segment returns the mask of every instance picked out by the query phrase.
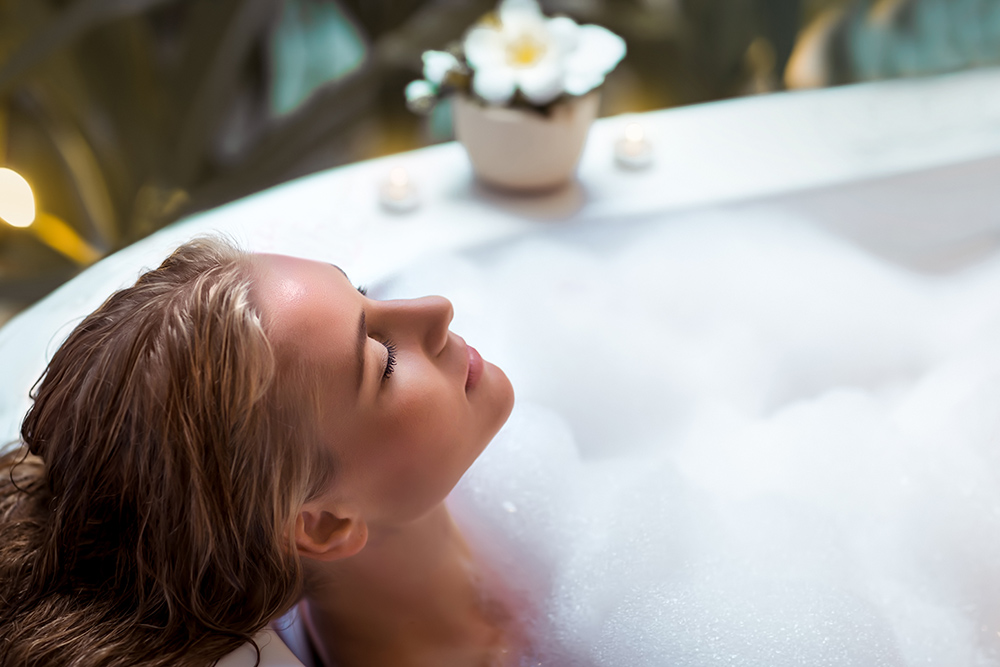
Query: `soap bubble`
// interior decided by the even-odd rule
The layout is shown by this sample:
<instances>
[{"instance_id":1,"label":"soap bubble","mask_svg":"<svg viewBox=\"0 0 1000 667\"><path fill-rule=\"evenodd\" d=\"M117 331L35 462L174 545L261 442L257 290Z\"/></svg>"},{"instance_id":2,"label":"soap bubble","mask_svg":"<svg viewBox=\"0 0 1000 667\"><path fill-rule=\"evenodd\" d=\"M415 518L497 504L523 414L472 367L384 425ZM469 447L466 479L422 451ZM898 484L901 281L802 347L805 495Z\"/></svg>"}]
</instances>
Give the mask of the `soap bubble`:
<instances>
[{"instance_id":1,"label":"soap bubble","mask_svg":"<svg viewBox=\"0 0 1000 667\"><path fill-rule=\"evenodd\" d=\"M475 551L527 603L519 612L535 642L535 657L545 665L800 666L994 665L1000 658L1000 258L953 274L923 275L901 268L775 209L746 207L672 218L560 228L497 246L441 257L414 266L380 288L381 297L443 293L455 302L454 328L509 374L518 397L513 416L448 499L451 509Z\"/></svg>"}]
</instances>

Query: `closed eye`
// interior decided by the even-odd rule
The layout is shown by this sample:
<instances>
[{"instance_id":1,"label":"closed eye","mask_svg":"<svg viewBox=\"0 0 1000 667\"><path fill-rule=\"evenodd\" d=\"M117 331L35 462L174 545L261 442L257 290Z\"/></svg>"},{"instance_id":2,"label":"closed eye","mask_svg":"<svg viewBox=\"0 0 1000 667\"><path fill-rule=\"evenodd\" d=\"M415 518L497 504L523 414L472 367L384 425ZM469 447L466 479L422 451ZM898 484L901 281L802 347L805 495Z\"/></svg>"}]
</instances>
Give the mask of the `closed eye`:
<instances>
[{"instance_id":1,"label":"closed eye","mask_svg":"<svg viewBox=\"0 0 1000 667\"><path fill-rule=\"evenodd\" d=\"M386 364L382 376L383 381L387 380L393 373L396 363L396 345L390 340L386 340L381 343L386 347L387 353Z\"/></svg>"}]
</instances>

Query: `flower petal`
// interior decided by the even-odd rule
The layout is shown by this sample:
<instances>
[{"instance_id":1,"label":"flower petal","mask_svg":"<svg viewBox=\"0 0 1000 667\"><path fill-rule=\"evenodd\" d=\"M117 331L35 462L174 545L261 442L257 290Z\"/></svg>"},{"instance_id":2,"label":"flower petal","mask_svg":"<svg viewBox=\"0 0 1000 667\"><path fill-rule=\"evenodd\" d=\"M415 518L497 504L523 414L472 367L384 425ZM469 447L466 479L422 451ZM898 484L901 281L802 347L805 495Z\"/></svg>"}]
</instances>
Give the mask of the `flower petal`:
<instances>
[{"instance_id":1,"label":"flower petal","mask_svg":"<svg viewBox=\"0 0 1000 667\"><path fill-rule=\"evenodd\" d=\"M455 56L446 52L429 50L422 53L423 67L423 72L425 79L436 86L440 86L449 71L461 69L459 63Z\"/></svg>"},{"instance_id":2,"label":"flower petal","mask_svg":"<svg viewBox=\"0 0 1000 667\"><path fill-rule=\"evenodd\" d=\"M424 80L415 80L406 85L405 94L408 108L415 113L424 114L430 111L433 107L436 101L436 97L438 90L431 82Z\"/></svg>"},{"instance_id":3,"label":"flower petal","mask_svg":"<svg viewBox=\"0 0 1000 667\"><path fill-rule=\"evenodd\" d=\"M490 104L501 105L508 103L515 93L515 74L511 68L504 66L494 66L480 69L474 73L472 84L473 91L479 96Z\"/></svg>"},{"instance_id":4,"label":"flower petal","mask_svg":"<svg viewBox=\"0 0 1000 667\"><path fill-rule=\"evenodd\" d=\"M557 58L546 58L536 66L516 70L517 84L523 95L533 104L541 106L547 104L563 93L563 70L559 66Z\"/></svg>"},{"instance_id":5,"label":"flower petal","mask_svg":"<svg viewBox=\"0 0 1000 667\"><path fill-rule=\"evenodd\" d=\"M554 47L546 29L547 20L534 0L507 0L500 7L498 11L500 19L500 28L506 48L520 41L526 40L541 45L544 52Z\"/></svg>"},{"instance_id":6,"label":"flower petal","mask_svg":"<svg viewBox=\"0 0 1000 667\"><path fill-rule=\"evenodd\" d=\"M525 27L541 25L545 20L537 0L504 0L498 5L497 14L505 32L510 28L519 31Z\"/></svg>"},{"instance_id":7,"label":"flower petal","mask_svg":"<svg viewBox=\"0 0 1000 667\"><path fill-rule=\"evenodd\" d=\"M475 70L503 64L505 60L505 44L500 31L489 27L474 27L466 33L463 43L463 47L466 59L470 67Z\"/></svg>"},{"instance_id":8,"label":"flower petal","mask_svg":"<svg viewBox=\"0 0 1000 667\"><path fill-rule=\"evenodd\" d=\"M603 74L596 72L567 71L564 80L564 89L567 94L578 96L584 95L602 84L605 78Z\"/></svg>"},{"instance_id":9,"label":"flower petal","mask_svg":"<svg viewBox=\"0 0 1000 667\"><path fill-rule=\"evenodd\" d=\"M437 89L431 82L421 79L412 81L406 86L405 93L407 101L413 101L430 96L436 95Z\"/></svg>"},{"instance_id":10,"label":"flower petal","mask_svg":"<svg viewBox=\"0 0 1000 667\"><path fill-rule=\"evenodd\" d=\"M567 57L565 65L568 71L583 73L597 73L604 75L614 69L624 56L626 52L626 46L624 40L610 31L602 27L594 25L584 25L579 27L578 34L578 44L576 50Z\"/></svg>"},{"instance_id":11,"label":"flower petal","mask_svg":"<svg viewBox=\"0 0 1000 667\"><path fill-rule=\"evenodd\" d=\"M579 25L573 20L567 17L556 17L546 21L546 28L551 42L561 53L566 54L571 53L578 48L579 38Z\"/></svg>"}]
</instances>

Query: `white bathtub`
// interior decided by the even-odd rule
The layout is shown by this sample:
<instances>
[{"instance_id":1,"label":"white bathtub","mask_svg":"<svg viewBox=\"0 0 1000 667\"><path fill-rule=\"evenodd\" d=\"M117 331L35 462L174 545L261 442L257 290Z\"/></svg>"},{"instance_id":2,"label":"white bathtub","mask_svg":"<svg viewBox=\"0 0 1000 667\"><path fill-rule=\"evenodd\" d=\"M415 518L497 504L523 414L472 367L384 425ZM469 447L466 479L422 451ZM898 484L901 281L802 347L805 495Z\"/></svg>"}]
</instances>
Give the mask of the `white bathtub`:
<instances>
[{"instance_id":1,"label":"white bathtub","mask_svg":"<svg viewBox=\"0 0 1000 667\"><path fill-rule=\"evenodd\" d=\"M546 663L616 665L986 665L1000 662L1000 257L1000 207L994 193L1000 159L1000 72L988 70L954 76L740 100L641 116L659 151L655 167L639 174L614 170L610 146L628 118L606 119L595 127L581 169L581 185L557 197L518 200L490 194L472 184L460 148L448 145L320 174L182 222L106 259L0 330L0 424L13 438L31 385L69 325L179 242L200 231L225 230L255 249L333 260L377 296L441 292L456 302L455 328L508 371L519 397L512 422L465 478L449 502L474 543L536 601L530 620ZM422 208L407 217L383 213L375 201L375 184L396 163L406 166L421 186Z\"/></svg>"}]
</instances>

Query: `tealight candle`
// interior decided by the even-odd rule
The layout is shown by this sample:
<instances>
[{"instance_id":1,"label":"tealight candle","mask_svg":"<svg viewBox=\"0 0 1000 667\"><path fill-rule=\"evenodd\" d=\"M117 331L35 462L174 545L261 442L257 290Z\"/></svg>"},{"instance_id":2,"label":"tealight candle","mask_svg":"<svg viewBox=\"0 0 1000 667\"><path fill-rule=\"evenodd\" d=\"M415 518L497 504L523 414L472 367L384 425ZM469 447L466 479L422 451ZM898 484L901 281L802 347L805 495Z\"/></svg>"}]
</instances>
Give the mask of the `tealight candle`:
<instances>
[{"instance_id":1,"label":"tealight candle","mask_svg":"<svg viewBox=\"0 0 1000 667\"><path fill-rule=\"evenodd\" d=\"M395 213L404 213L415 209L419 204L417 189L411 180L407 171L402 167L395 167L389 172L388 177L381 185L379 189L380 202L385 209Z\"/></svg>"},{"instance_id":2,"label":"tealight candle","mask_svg":"<svg viewBox=\"0 0 1000 667\"><path fill-rule=\"evenodd\" d=\"M647 167L652 163L653 155L652 143L646 138L643 126L637 123L633 122L626 125L623 135L615 144L615 157L618 164L624 168L633 169L641 169Z\"/></svg>"}]
</instances>

